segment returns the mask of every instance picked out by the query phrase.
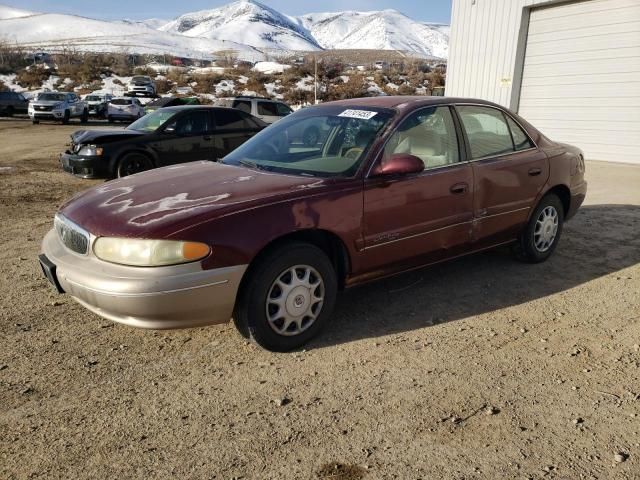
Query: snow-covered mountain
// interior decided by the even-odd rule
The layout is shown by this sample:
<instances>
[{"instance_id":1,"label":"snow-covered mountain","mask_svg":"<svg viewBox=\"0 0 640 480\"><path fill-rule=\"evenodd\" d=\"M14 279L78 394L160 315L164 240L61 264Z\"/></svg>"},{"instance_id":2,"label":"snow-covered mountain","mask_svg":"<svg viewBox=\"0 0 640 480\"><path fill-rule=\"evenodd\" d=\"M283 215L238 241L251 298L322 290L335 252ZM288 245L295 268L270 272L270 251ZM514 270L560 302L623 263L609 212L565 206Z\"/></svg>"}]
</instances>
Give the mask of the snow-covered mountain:
<instances>
[{"instance_id":1,"label":"snow-covered mountain","mask_svg":"<svg viewBox=\"0 0 640 480\"><path fill-rule=\"evenodd\" d=\"M261 48L271 48L289 50L316 50L320 48L318 44L308 30L290 18L265 5L253 0L239 0L219 8L194 12L183 15L163 26L161 30L180 34L192 37L202 37L220 40L231 40Z\"/></svg>"},{"instance_id":2,"label":"snow-covered mountain","mask_svg":"<svg viewBox=\"0 0 640 480\"><path fill-rule=\"evenodd\" d=\"M363 12L351 11L328 13L312 13L297 18L300 25L309 30L318 43L324 48L331 49L358 49L401 50L419 54L446 58L448 53L448 26L418 22L395 10Z\"/></svg>"},{"instance_id":3,"label":"snow-covered mountain","mask_svg":"<svg viewBox=\"0 0 640 480\"><path fill-rule=\"evenodd\" d=\"M169 22L158 19L105 21L72 15L37 13L0 5L0 38L32 48L73 48L86 51L125 51L133 53L167 54L197 58L212 58L215 51L232 49L237 51L240 58L257 61L265 58L265 51L281 50L290 52L326 49L354 49L399 50L425 56L447 57L448 49L449 26L416 21L395 10L365 12L351 11L327 13L314 13L297 17L286 16L255 0L239 0L219 8L185 14Z\"/></svg>"},{"instance_id":4,"label":"snow-covered mountain","mask_svg":"<svg viewBox=\"0 0 640 480\"><path fill-rule=\"evenodd\" d=\"M25 12L20 15L7 15L6 7L0 7L0 37L24 46L36 49L50 49L73 48L81 51L104 52L125 52L147 54L166 54L195 58L212 58L215 51L226 49L237 49L239 57L255 61L263 59L264 55L253 47L240 43L204 38L189 37L153 29L141 24L131 24L124 22L109 22L72 15Z\"/></svg>"}]
</instances>

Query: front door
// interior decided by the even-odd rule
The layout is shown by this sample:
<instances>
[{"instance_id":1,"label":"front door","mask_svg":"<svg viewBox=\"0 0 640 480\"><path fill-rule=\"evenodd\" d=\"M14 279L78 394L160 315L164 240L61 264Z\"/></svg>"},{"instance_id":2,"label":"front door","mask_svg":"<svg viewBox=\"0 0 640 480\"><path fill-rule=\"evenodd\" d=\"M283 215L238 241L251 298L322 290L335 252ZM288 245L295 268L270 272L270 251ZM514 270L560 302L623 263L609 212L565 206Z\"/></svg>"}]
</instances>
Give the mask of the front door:
<instances>
[{"instance_id":1,"label":"front door","mask_svg":"<svg viewBox=\"0 0 640 480\"><path fill-rule=\"evenodd\" d=\"M473 201L473 172L469 163L463 162L458 140L458 136L450 106L424 108L414 113L403 121L389 140L379 161L383 162L393 154L404 153L416 156L424 162L425 170L419 174L393 178L372 177L365 179L363 232L365 262L372 276L394 270L401 270L459 254L469 248L471 238Z\"/></svg>"},{"instance_id":2,"label":"front door","mask_svg":"<svg viewBox=\"0 0 640 480\"><path fill-rule=\"evenodd\" d=\"M201 160L215 160L215 152L212 134L212 119L209 111L196 109L179 114L174 120L164 127L164 131L158 134L156 140L151 144L158 154L159 166Z\"/></svg>"},{"instance_id":3,"label":"front door","mask_svg":"<svg viewBox=\"0 0 640 480\"><path fill-rule=\"evenodd\" d=\"M549 167L546 155L536 147L526 133L511 117L499 109L487 106L463 105L456 107L466 134L471 157L475 182L474 211L474 237L475 247L479 248L509 241L515 239L525 224L538 196L549 176Z\"/></svg>"}]
</instances>

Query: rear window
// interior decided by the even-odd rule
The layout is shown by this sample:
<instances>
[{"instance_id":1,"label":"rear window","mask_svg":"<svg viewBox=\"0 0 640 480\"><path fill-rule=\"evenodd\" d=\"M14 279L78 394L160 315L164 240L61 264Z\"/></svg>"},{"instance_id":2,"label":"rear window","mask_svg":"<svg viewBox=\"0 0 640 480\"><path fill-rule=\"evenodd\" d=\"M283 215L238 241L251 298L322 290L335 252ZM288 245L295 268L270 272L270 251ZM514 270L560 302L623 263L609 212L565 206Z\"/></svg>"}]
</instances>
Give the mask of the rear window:
<instances>
[{"instance_id":1,"label":"rear window","mask_svg":"<svg viewBox=\"0 0 640 480\"><path fill-rule=\"evenodd\" d=\"M238 109L247 113L251 113L251 101L243 100L237 100L235 101L234 101L232 107Z\"/></svg>"},{"instance_id":2,"label":"rear window","mask_svg":"<svg viewBox=\"0 0 640 480\"><path fill-rule=\"evenodd\" d=\"M214 112L216 127L218 129L238 129L253 128L253 126L249 123L241 112L231 109L219 109Z\"/></svg>"},{"instance_id":3,"label":"rear window","mask_svg":"<svg viewBox=\"0 0 640 480\"><path fill-rule=\"evenodd\" d=\"M130 99L114 99L109 103L116 105L130 105L132 102L132 100Z\"/></svg>"}]
</instances>

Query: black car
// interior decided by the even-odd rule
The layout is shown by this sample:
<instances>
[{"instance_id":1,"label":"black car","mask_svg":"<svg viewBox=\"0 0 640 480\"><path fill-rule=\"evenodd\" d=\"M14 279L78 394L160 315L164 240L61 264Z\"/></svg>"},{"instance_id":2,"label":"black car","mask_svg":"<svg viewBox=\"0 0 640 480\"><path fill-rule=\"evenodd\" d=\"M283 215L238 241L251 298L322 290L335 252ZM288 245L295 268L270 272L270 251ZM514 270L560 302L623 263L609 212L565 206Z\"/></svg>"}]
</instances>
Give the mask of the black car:
<instances>
[{"instance_id":1,"label":"black car","mask_svg":"<svg viewBox=\"0 0 640 480\"><path fill-rule=\"evenodd\" d=\"M122 177L157 167L200 160L218 161L268 125L249 114L235 109L205 106L179 106L163 108L144 116L123 130L80 130L71 135L71 148L61 155L60 160L65 171L84 178L107 178Z\"/></svg>"},{"instance_id":2,"label":"black car","mask_svg":"<svg viewBox=\"0 0 640 480\"><path fill-rule=\"evenodd\" d=\"M9 91L0 92L0 114L8 116L11 116L15 113L27 113L28 105L29 101L20 93Z\"/></svg>"}]
</instances>

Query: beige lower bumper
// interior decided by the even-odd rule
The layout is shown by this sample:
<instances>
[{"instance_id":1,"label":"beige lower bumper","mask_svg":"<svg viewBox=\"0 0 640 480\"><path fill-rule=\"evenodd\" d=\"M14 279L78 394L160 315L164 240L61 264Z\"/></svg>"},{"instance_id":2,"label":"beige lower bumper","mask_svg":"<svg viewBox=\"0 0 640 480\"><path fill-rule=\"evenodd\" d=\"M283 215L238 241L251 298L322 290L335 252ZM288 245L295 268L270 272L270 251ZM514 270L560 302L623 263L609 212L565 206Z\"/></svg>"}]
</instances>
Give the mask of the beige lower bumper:
<instances>
[{"instance_id":1,"label":"beige lower bumper","mask_svg":"<svg viewBox=\"0 0 640 480\"><path fill-rule=\"evenodd\" d=\"M199 263L163 267L145 268L121 266L102 261L91 255L83 256L70 252L59 241L55 231L51 230L45 237L42 247L43 253L55 264L58 280L63 289L86 308L107 319L137 327L155 329L186 328L227 322L231 318L238 288L247 265L243 265L203 271Z\"/></svg>"}]
</instances>

